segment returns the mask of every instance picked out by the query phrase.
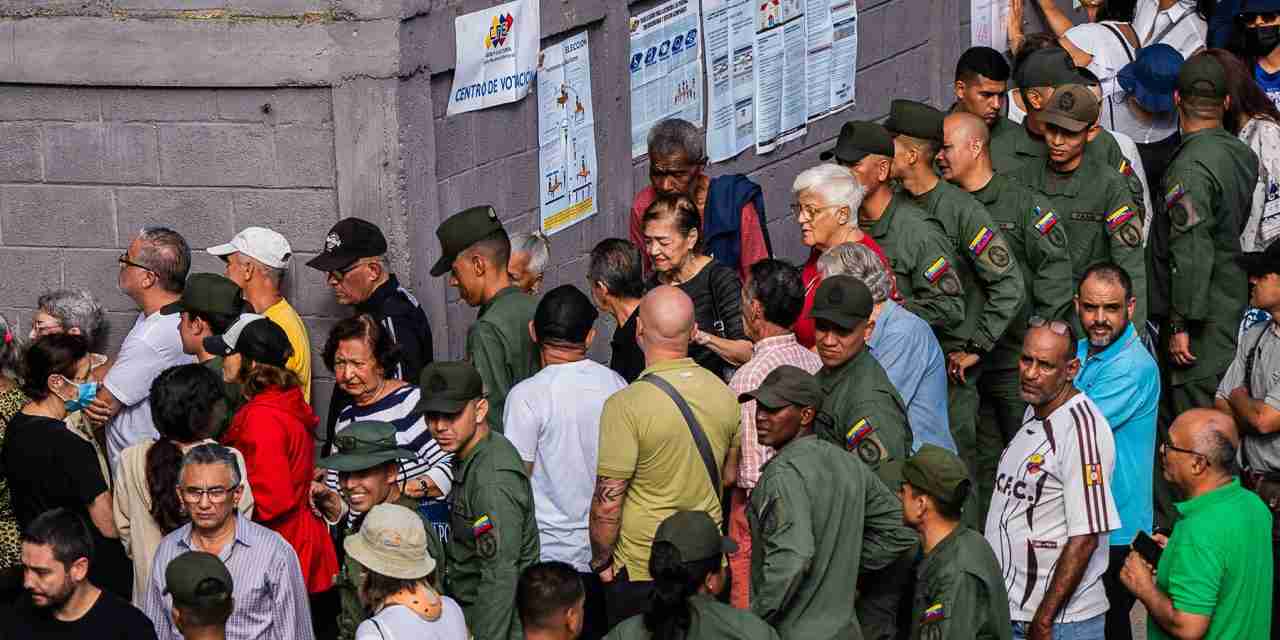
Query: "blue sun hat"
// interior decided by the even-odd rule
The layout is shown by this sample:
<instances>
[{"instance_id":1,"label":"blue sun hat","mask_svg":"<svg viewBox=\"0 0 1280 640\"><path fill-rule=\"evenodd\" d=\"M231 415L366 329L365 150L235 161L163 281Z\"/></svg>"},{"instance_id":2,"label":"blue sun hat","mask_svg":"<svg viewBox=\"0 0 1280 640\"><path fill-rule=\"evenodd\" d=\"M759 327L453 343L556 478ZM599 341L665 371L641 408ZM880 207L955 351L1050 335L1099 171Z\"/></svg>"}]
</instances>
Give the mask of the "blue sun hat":
<instances>
[{"instance_id":1,"label":"blue sun hat","mask_svg":"<svg viewBox=\"0 0 1280 640\"><path fill-rule=\"evenodd\" d=\"M1140 49L1135 60L1122 68L1117 75L1117 82L1124 91L1133 96L1142 107L1155 114L1173 111L1173 94L1176 87L1178 75L1184 60L1181 54L1170 45L1159 43Z\"/></svg>"}]
</instances>

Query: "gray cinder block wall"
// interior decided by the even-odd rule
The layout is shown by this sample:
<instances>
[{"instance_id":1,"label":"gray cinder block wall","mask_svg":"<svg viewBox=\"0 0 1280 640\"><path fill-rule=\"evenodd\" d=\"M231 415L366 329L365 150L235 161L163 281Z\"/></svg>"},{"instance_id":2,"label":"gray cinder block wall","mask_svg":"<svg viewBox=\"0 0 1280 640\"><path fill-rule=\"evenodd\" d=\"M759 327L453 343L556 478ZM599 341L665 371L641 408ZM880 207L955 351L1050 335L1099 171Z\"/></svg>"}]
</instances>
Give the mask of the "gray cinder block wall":
<instances>
[{"instance_id":1,"label":"gray cinder block wall","mask_svg":"<svg viewBox=\"0 0 1280 640\"><path fill-rule=\"evenodd\" d=\"M317 354L330 325L346 312L334 303L321 275L301 264L321 248L326 228L343 216L360 216L381 224L390 239L393 268L414 289L432 317L437 358L461 357L466 327L475 316L442 281L427 274L439 251L433 232L440 219L468 205L491 201L511 231L537 227L536 99L445 118L454 61L454 17L497 3L487 0L4 0L0 8L0 310L26 332L38 293L57 286L89 287L109 309L111 349L115 350L133 321L132 303L115 288L116 259L144 224L165 224L180 230L196 249L224 241L244 225L268 225L287 235L298 255L286 289L307 322L315 349L316 403L322 414L331 380ZM780 256L803 259L795 227L786 217L791 178L813 163L847 118L881 118L893 96L948 104L952 61L969 44L967 0L859 0L858 107L810 126L807 136L769 155L745 154L710 171L746 173L765 187L770 230ZM553 264L546 285L584 282L586 253L601 238L624 235L631 196L647 182L647 164L629 158L628 16L655 1L542 0L544 46L585 28L590 34L599 172L600 214L552 237ZM197 254L194 270L222 270L219 261ZM605 355L609 328L603 324L596 354Z\"/></svg>"}]
</instances>

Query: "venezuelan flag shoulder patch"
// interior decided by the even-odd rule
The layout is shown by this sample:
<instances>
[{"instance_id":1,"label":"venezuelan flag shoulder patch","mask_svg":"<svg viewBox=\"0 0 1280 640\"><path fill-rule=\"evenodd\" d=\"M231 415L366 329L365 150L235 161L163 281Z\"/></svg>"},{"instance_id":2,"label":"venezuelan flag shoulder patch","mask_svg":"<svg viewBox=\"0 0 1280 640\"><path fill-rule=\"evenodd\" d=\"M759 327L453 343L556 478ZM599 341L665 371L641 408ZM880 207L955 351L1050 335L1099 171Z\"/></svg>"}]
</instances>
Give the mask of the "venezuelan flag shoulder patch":
<instances>
[{"instance_id":1,"label":"venezuelan flag shoulder patch","mask_svg":"<svg viewBox=\"0 0 1280 640\"><path fill-rule=\"evenodd\" d=\"M1177 183L1166 192L1165 201L1166 208L1169 208L1183 198L1186 193L1184 188L1181 183Z\"/></svg>"},{"instance_id":2,"label":"venezuelan flag shoulder patch","mask_svg":"<svg viewBox=\"0 0 1280 640\"><path fill-rule=\"evenodd\" d=\"M940 602L935 602L924 611L923 622L935 622L944 619L946 614L944 605Z\"/></svg>"},{"instance_id":3,"label":"venezuelan flag shoulder patch","mask_svg":"<svg viewBox=\"0 0 1280 640\"><path fill-rule=\"evenodd\" d=\"M994 232L985 226L982 226L969 244L969 248L975 257L980 256L987 248L994 236Z\"/></svg>"},{"instance_id":4,"label":"venezuelan flag shoulder patch","mask_svg":"<svg viewBox=\"0 0 1280 640\"><path fill-rule=\"evenodd\" d=\"M848 449L853 449L872 433L875 429L868 419L864 417L856 422L846 433L846 441Z\"/></svg>"},{"instance_id":5,"label":"venezuelan flag shoulder patch","mask_svg":"<svg viewBox=\"0 0 1280 640\"><path fill-rule=\"evenodd\" d=\"M493 528L493 522L487 514L483 514L473 522L473 535L477 537L489 531Z\"/></svg>"},{"instance_id":6,"label":"venezuelan flag shoulder patch","mask_svg":"<svg viewBox=\"0 0 1280 640\"><path fill-rule=\"evenodd\" d=\"M1046 235L1055 227L1058 222L1058 218L1055 213L1051 210L1042 214L1041 208L1037 206L1034 210L1038 217L1034 225L1037 230L1042 236Z\"/></svg>"},{"instance_id":7,"label":"venezuelan flag shoulder patch","mask_svg":"<svg viewBox=\"0 0 1280 640\"><path fill-rule=\"evenodd\" d=\"M946 273L949 268L949 263L945 257L940 257L935 261L925 270L924 275L927 280L931 283L935 283Z\"/></svg>"},{"instance_id":8,"label":"venezuelan flag shoulder patch","mask_svg":"<svg viewBox=\"0 0 1280 640\"><path fill-rule=\"evenodd\" d=\"M1132 207L1126 204L1115 210L1106 217L1106 223L1108 231L1114 231L1120 227L1134 216L1135 212Z\"/></svg>"}]
</instances>

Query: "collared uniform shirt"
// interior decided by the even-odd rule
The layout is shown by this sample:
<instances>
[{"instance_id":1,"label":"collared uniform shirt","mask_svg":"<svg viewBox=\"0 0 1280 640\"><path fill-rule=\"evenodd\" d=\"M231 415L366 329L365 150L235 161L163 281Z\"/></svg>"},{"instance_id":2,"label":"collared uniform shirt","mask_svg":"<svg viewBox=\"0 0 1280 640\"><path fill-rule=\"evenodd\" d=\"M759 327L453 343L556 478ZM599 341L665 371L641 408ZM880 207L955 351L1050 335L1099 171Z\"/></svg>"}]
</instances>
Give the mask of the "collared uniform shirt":
<instances>
[{"instance_id":1,"label":"collared uniform shirt","mask_svg":"<svg viewBox=\"0 0 1280 640\"><path fill-rule=\"evenodd\" d=\"M956 257L947 239L937 227L926 220L926 214L917 207L906 194L895 193L881 217L863 229L877 242L888 259L905 307L923 319L936 329L957 325L965 319L965 300L960 278L955 269Z\"/></svg>"},{"instance_id":2,"label":"collared uniform shirt","mask_svg":"<svg viewBox=\"0 0 1280 640\"><path fill-rule=\"evenodd\" d=\"M1031 622L1051 580L1054 569L1070 537L1096 534L1099 542L1076 589L1054 618L1053 623L1085 621L1106 611L1109 605L1101 579L1108 565L1109 545L1107 533L1121 524L1111 489L1115 460L1114 438L1104 415L1085 394L1077 394L1042 421L1035 416L1033 408L1028 406L1023 425L1002 454L984 534L1000 563L1008 596L1011 621Z\"/></svg>"},{"instance_id":3,"label":"collared uniform shirt","mask_svg":"<svg viewBox=\"0 0 1280 640\"><path fill-rule=\"evenodd\" d=\"M980 533L960 525L921 559L917 566L915 589L912 601L910 635L911 640L1010 640L1012 636L1007 594L1000 567L992 550Z\"/></svg>"},{"instance_id":4,"label":"collared uniform shirt","mask_svg":"<svg viewBox=\"0 0 1280 640\"><path fill-rule=\"evenodd\" d=\"M886 300L883 304L873 332L866 346L883 369L905 404L908 421L913 433L911 452L915 452L925 443L935 444L955 453L956 446L950 430L947 403L947 380L944 355L937 339L927 323L892 300Z\"/></svg>"},{"instance_id":5,"label":"collared uniform shirt","mask_svg":"<svg viewBox=\"0 0 1280 640\"><path fill-rule=\"evenodd\" d=\"M1280 410L1280 331L1272 321L1249 328L1240 341L1234 358L1218 386L1216 396L1226 401L1234 389L1246 386L1252 399L1261 400L1274 409ZM1276 473L1280 471L1280 433L1264 434L1249 433L1243 434L1241 456L1250 468L1256 471ZM1255 355L1250 380L1245 380L1246 360L1250 352Z\"/></svg>"},{"instance_id":6,"label":"collared uniform shirt","mask_svg":"<svg viewBox=\"0 0 1280 640\"><path fill-rule=\"evenodd\" d=\"M822 367L821 359L813 352L798 343L795 334L788 334L766 338L755 343L752 359L738 369L729 383L730 389L737 395L756 390L772 370L783 365L791 365L815 375ZM755 487L763 466L774 454L773 449L758 443L755 417L756 402L752 400L741 405L741 460L738 471L737 486L748 490Z\"/></svg>"},{"instance_id":7,"label":"collared uniform shirt","mask_svg":"<svg viewBox=\"0 0 1280 640\"><path fill-rule=\"evenodd\" d=\"M774 628L749 611L740 610L719 602L704 594L698 594L689 598L688 603L692 615L686 638L704 640L778 640L780 636ZM605 638L609 640L651 640L652 636L644 625L643 615L638 615L627 619L613 628Z\"/></svg>"},{"instance_id":8,"label":"collared uniform shirt","mask_svg":"<svg viewBox=\"0 0 1280 640\"><path fill-rule=\"evenodd\" d=\"M1011 93L1008 99L1010 117L998 116L994 124L989 127L990 140L989 144L993 170L998 174L1008 174L1019 168L1027 160L1016 153L1016 148L1020 137L1024 137L1022 133L1021 118L1014 120L1016 106Z\"/></svg>"},{"instance_id":9,"label":"collared uniform shirt","mask_svg":"<svg viewBox=\"0 0 1280 640\"><path fill-rule=\"evenodd\" d=\"M226 640L314 640L307 590L296 553L280 535L237 514L235 536L218 554L233 578L234 609L226 625ZM192 544L192 524L187 524L165 536L156 553L143 610L154 623L158 640L179 640L183 637L171 620L172 596L164 594L167 565L177 556L192 550L202 550Z\"/></svg>"},{"instance_id":10,"label":"collared uniform shirt","mask_svg":"<svg viewBox=\"0 0 1280 640\"><path fill-rule=\"evenodd\" d=\"M1197 14L1195 0L1180 0L1167 9L1159 10L1159 0L1137 0L1132 25L1142 47L1163 43L1177 49L1185 59L1205 47L1208 28L1206 21Z\"/></svg>"},{"instance_id":11,"label":"collared uniform shirt","mask_svg":"<svg viewBox=\"0 0 1280 640\"><path fill-rule=\"evenodd\" d=\"M815 422L815 432L818 437L856 456L873 470L886 486L897 487L901 482L901 467L913 445L913 433L908 422L906 405L882 367L867 349L835 369L824 367L817 376L824 394L821 411L827 415Z\"/></svg>"},{"instance_id":12,"label":"collared uniform shirt","mask_svg":"<svg viewBox=\"0 0 1280 640\"><path fill-rule=\"evenodd\" d=\"M1110 534L1111 546L1128 546L1139 531L1151 531L1153 519L1153 464L1156 441L1156 424L1160 394L1160 373L1156 362L1130 322L1115 342L1097 354L1090 355L1088 339L1078 340L1077 354L1081 367L1074 381L1074 386L1089 397L1105 417L1112 431L1115 444L1116 464L1112 491L1121 520L1119 527Z\"/></svg>"},{"instance_id":13,"label":"collared uniform shirt","mask_svg":"<svg viewBox=\"0 0 1280 640\"><path fill-rule=\"evenodd\" d=\"M499 433L503 433L503 419L506 396L514 385L531 376L537 371L539 363L538 351L529 334L528 327L533 318L537 303L533 297L515 287L506 287L479 308L479 316L468 330L466 340L466 356L476 368L483 380L489 404L488 423L493 430Z\"/></svg>"}]
</instances>

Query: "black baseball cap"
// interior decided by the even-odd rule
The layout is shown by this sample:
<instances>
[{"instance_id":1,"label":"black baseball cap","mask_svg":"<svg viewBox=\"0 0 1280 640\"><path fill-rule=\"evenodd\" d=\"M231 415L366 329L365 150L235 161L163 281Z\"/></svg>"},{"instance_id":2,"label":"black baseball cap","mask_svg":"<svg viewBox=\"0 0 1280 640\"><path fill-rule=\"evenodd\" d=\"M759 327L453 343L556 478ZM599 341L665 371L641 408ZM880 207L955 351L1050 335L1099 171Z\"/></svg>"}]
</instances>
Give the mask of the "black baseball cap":
<instances>
[{"instance_id":1,"label":"black baseball cap","mask_svg":"<svg viewBox=\"0 0 1280 640\"><path fill-rule=\"evenodd\" d=\"M203 344L206 351L215 355L224 356L238 353L254 361L283 368L292 354L292 347L287 335L283 329L268 318L254 314L243 314L223 335L206 337Z\"/></svg>"},{"instance_id":2,"label":"black baseball cap","mask_svg":"<svg viewBox=\"0 0 1280 640\"><path fill-rule=\"evenodd\" d=\"M1274 242L1262 251L1238 254L1235 259L1238 265L1245 271L1246 275L1260 276L1272 273L1280 273L1280 242Z\"/></svg>"},{"instance_id":3,"label":"black baseball cap","mask_svg":"<svg viewBox=\"0 0 1280 640\"><path fill-rule=\"evenodd\" d=\"M387 252L387 243L384 235L376 225L366 220L352 217L341 220L331 228L325 239L324 251L306 263L308 266L324 272L329 272L345 268L361 258L381 256Z\"/></svg>"},{"instance_id":4,"label":"black baseball cap","mask_svg":"<svg viewBox=\"0 0 1280 640\"><path fill-rule=\"evenodd\" d=\"M769 409L778 409L790 405L814 407L821 407L823 396L821 387L813 375L797 367L790 365L780 365L771 371L757 389L738 395L738 402L743 403L754 400Z\"/></svg>"},{"instance_id":5,"label":"black baseball cap","mask_svg":"<svg viewBox=\"0 0 1280 640\"><path fill-rule=\"evenodd\" d=\"M874 308L874 301L868 288L862 281L854 277L841 275L824 279L816 292L810 316L816 320L827 320L846 330L853 329L859 322L870 318Z\"/></svg>"},{"instance_id":6,"label":"black baseball cap","mask_svg":"<svg viewBox=\"0 0 1280 640\"><path fill-rule=\"evenodd\" d=\"M464 361L434 362L423 369L420 375L420 399L413 411L417 414L434 413L453 414L463 410L469 401L482 397L484 392L483 382L478 372L471 363Z\"/></svg>"},{"instance_id":7,"label":"black baseball cap","mask_svg":"<svg viewBox=\"0 0 1280 640\"><path fill-rule=\"evenodd\" d=\"M821 153L819 158L823 161L834 159L844 164L854 164L866 156L872 154L893 157L895 150L892 136L888 130L878 123L866 121L850 121L843 125L835 147Z\"/></svg>"},{"instance_id":8,"label":"black baseball cap","mask_svg":"<svg viewBox=\"0 0 1280 640\"><path fill-rule=\"evenodd\" d=\"M555 288L545 294L537 306L533 319L534 329L539 341L556 340L574 344L583 344L598 317L599 312L585 294L575 286L566 284Z\"/></svg>"},{"instance_id":9,"label":"black baseball cap","mask_svg":"<svg viewBox=\"0 0 1280 640\"><path fill-rule=\"evenodd\" d=\"M478 241L492 233L503 229L495 209L489 205L481 205L466 209L449 217L437 228L436 233L441 246L441 255L431 269L431 276L438 277L450 271L453 263L457 256Z\"/></svg>"},{"instance_id":10,"label":"black baseball cap","mask_svg":"<svg viewBox=\"0 0 1280 640\"><path fill-rule=\"evenodd\" d=\"M1053 87L1081 82L1075 66L1068 52L1058 47L1032 51L1015 72L1015 83L1018 88L1027 89L1037 87Z\"/></svg>"}]
</instances>

